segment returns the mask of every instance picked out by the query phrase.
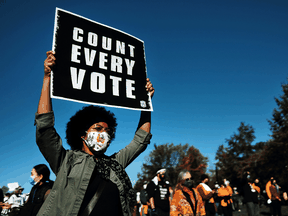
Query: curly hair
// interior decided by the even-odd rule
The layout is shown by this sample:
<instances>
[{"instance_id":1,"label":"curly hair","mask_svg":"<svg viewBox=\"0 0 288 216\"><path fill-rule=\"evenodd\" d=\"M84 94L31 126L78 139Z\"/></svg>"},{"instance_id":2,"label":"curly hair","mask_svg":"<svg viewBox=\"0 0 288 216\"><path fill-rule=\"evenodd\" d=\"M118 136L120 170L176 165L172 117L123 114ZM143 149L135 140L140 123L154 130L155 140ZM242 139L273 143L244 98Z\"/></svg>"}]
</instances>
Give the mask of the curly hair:
<instances>
[{"instance_id":1,"label":"curly hair","mask_svg":"<svg viewBox=\"0 0 288 216\"><path fill-rule=\"evenodd\" d=\"M74 116L71 117L69 122L67 123L66 130L66 139L72 150L81 150L83 145L82 142L83 141L81 137L85 136L86 135L86 131L94 124L100 122L106 122L108 125L109 129L108 134L110 135L111 141L115 138L115 133L117 125L116 118L114 117L114 113L108 111L103 107L96 106L90 105L92 106L87 106L82 108L82 110L77 111Z\"/></svg>"}]
</instances>

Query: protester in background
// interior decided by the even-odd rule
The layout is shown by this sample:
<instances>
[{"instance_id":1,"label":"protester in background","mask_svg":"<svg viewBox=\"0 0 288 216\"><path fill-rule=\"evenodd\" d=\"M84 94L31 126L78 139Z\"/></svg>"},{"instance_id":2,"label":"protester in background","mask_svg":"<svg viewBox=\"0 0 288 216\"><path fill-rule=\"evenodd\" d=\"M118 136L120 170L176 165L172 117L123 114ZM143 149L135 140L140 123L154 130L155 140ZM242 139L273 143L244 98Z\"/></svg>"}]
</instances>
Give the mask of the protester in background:
<instances>
[{"instance_id":1,"label":"protester in background","mask_svg":"<svg viewBox=\"0 0 288 216\"><path fill-rule=\"evenodd\" d=\"M152 215L165 216L169 216L170 208L170 200L171 200L169 188L170 188L170 185L166 183L166 169L162 169L158 170L155 177L150 182L147 186L147 190L149 201L151 205L151 207Z\"/></svg>"},{"instance_id":2,"label":"protester in background","mask_svg":"<svg viewBox=\"0 0 288 216\"><path fill-rule=\"evenodd\" d=\"M257 177L251 185L252 197L252 198L254 205L254 215L256 216L260 216L260 193L261 191L259 183L259 179Z\"/></svg>"},{"instance_id":3,"label":"protester in background","mask_svg":"<svg viewBox=\"0 0 288 216\"><path fill-rule=\"evenodd\" d=\"M2 188L0 188L0 204L4 203L3 202L4 200L4 196ZM0 213L2 210L2 205L0 207Z\"/></svg>"},{"instance_id":4,"label":"protester in background","mask_svg":"<svg viewBox=\"0 0 288 216\"><path fill-rule=\"evenodd\" d=\"M222 212L224 216L232 216L232 202L233 202L230 195L229 190L227 189L225 184L224 181L221 181L220 184L220 188L218 190L218 196L220 199L221 211L219 212Z\"/></svg>"},{"instance_id":5,"label":"protester in background","mask_svg":"<svg viewBox=\"0 0 288 216\"><path fill-rule=\"evenodd\" d=\"M252 181L250 177L251 176L244 175L243 182L243 203L246 205L248 216L254 216L255 214L255 203L254 205L255 200L253 200L253 196L252 189L253 191L252 185Z\"/></svg>"},{"instance_id":6,"label":"protester in background","mask_svg":"<svg viewBox=\"0 0 288 216\"><path fill-rule=\"evenodd\" d=\"M231 186L230 185L230 181L229 181L226 179L224 179L224 182L225 186L229 193L230 197L232 201L231 205L232 207L233 212L235 209L232 197L233 193L233 190Z\"/></svg>"},{"instance_id":7,"label":"protester in background","mask_svg":"<svg viewBox=\"0 0 288 216\"><path fill-rule=\"evenodd\" d=\"M151 206L149 201L148 194L146 188L147 190L147 182L145 181L143 185L143 189L140 192L140 200L142 205L141 206L141 216L151 216Z\"/></svg>"},{"instance_id":8,"label":"protester in background","mask_svg":"<svg viewBox=\"0 0 288 216\"><path fill-rule=\"evenodd\" d=\"M273 176L271 177L270 178L266 184L265 189L267 197L267 204L269 205L270 209L271 216L273 213L273 209L271 204L272 200L271 202L271 196L270 187L272 184L272 182L274 178Z\"/></svg>"},{"instance_id":9,"label":"protester in background","mask_svg":"<svg viewBox=\"0 0 288 216\"><path fill-rule=\"evenodd\" d=\"M18 214L20 210L20 206L21 207L24 205L25 201L23 197L21 196L20 191L21 187L19 187L21 186L17 187L9 198L7 202L10 206L9 205L10 209L10 215L17 214Z\"/></svg>"},{"instance_id":10,"label":"protester in background","mask_svg":"<svg viewBox=\"0 0 288 216\"><path fill-rule=\"evenodd\" d=\"M280 216L282 215L281 212L281 204L280 189L275 178L272 181L272 183L269 189L270 189L271 195L271 199L272 203L271 204L272 208L273 216L277 216L276 215Z\"/></svg>"},{"instance_id":11,"label":"protester in background","mask_svg":"<svg viewBox=\"0 0 288 216\"><path fill-rule=\"evenodd\" d=\"M209 176L205 174L202 174L201 177L201 182L196 188L200 194L204 203L205 207L206 216L215 216L216 211L216 207L215 202L213 197L215 193L215 189L212 190L208 185L209 180Z\"/></svg>"},{"instance_id":12,"label":"protester in background","mask_svg":"<svg viewBox=\"0 0 288 216\"><path fill-rule=\"evenodd\" d=\"M1 215L7 215L10 211L10 207L11 207L8 203L8 201L11 195L11 193L5 193L4 200L3 198L2 208Z\"/></svg>"},{"instance_id":13,"label":"protester in background","mask_svg":"<svg viewBox=\"0 0 288 216\"><path fill-rule=\"evenodd\" d=\"M137 192L136 195L136 202L134 207L134 211L132 215L133 216L140 216L141 215L140 212L141 203L140 200L140 192Z\"/></svg>"},{"instance_id":14,"label":"protester in background","mask_svg":"<svg viewBox=\"0 0 288 216\"><path fill-rule=\"evenodd\" d=\"M54 114L52 110L52 103L50 93L51 70L56 63L54 52L48 50L46 59L44 63L44 76L42 89L37 112L35 116L36 130L36 142L41 152L49 163L52 170L56 174L56 179L51 192L54 196L49 196L40 209L37 215L60 215L65 216L87 214L111 215L116 215L131 216L136 199L134 190L125 169L136 157L146 149L152 136L150 133L151 123L151 112L142 111L137 130L133 140L130 144L112 156L107 156L104 154L114 138L117 124L114 114L102 107L96 106L91 106L85 107L70 118L66 128L66 135L67 143L71 146L71 150L65 150L62 145L62 140L54 128ZM152 98L154 93L154 89L149 79L146 79L146 89Z\"/></svg>"},{"instance_id":15,"label":"protester in background","mask_svg":"<svg viewBox=\"0 0 288 216\"><path fill-rule=\"evenodd\" d=\"M240 206L242 202L241 203L241 198L238 191L237 192L237 187L233 187L233 190L232 199L235 210L236 211L241 212Z\"/></svg>"},{"instance_id":16,"label":"protester in background","mask_svg":"<svg viewBox=\"0 0 288 216\"><path fill-rule=\"evenodd\" d=\"M220 187L219 183L217 182L219 181L215 181L214 183L214 187L216 191L215 190L214 202L215 200L216 211L215 216L221 216L222 214L222 212L220 213L221 204L220 206L221 199L218 197L218 190Z\"/></svg>"},{"instance_id":17,"label":"protester in background","mask_svg":"<svg viewBox=\"0 0 288 216\"><path fill-rule=\"evenodd\" d=\"M44 164L41 164L34 166L31 171L31 175L29 180L30 182L33 186L30 192L30 195L27 201L23 207L17 214L13 214L13 215L22 216L36 216L39 210L49 194L53 185L53 181L50 180L50 171L48 167Z\"/></svg>"},{"instance_id":18,"label":"protester in background","mask_svg":"<svg viewBox=\"0 0 288 216\"><path fill-rule=\"evenodd\" d=\"M171 204L170 211L170 215L173 216L179 216L177 215L186 216L196 216L205 215L205 208L204 203L198 191L194 187L195 185L193 177L192 177L190 172L186 170L184 170L180 172L178 176L177 183Z\"/></svg>"}]
</instances>

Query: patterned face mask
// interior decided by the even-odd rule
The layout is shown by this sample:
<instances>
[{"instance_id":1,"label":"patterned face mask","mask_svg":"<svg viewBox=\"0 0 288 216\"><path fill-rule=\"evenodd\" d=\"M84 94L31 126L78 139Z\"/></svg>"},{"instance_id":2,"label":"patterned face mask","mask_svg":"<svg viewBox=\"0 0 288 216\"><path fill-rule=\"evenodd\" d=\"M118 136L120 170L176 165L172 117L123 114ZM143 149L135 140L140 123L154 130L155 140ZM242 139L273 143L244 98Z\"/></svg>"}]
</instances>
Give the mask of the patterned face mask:
<instances>
[{"instance_id":1,"label":"patterned face mask","mask_svg":"<svg viewBox=\"0 0 288 216\"><path fill-rule=\"evenodd\" d=\"M110 142L110 137L108 133L106 132L89 132L87 138L87 140L84 139L85 142L87 146L98 152L101 151L105 150L108 146L109 140Z\"/></svg>"}]
</instances>

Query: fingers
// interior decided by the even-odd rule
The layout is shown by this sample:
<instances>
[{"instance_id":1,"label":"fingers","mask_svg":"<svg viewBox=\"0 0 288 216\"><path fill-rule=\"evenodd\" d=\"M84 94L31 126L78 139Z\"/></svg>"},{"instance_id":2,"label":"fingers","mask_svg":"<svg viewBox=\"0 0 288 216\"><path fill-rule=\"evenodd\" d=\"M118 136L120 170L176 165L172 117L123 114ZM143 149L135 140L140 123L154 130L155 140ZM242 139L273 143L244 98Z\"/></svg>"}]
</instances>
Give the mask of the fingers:
<instances>
[{"instance_id":1,"label":"fingers","mask_svg":"<svg viewBox=\"0 0 288 216\"><path fill-rule=\"evenodd\" d=\"M50 75L51 71L53 67L55 64L56 59L54 55L56 54L52 51L47 51L49 52L46 52L47 57L44 62L44 71L45 75L51 76Z\"/></svg>"},{"instance_id":2,"label":"fingers","mask_svg":"<svg viewBox=\"0 0 288 216\"><path fill-rule=\"evenodd\" d=\"M146 81L146 92L147 90L150 94L151 98L153 97L155 90L149 78L147 78Z\"/></svg>"}]
</instances>

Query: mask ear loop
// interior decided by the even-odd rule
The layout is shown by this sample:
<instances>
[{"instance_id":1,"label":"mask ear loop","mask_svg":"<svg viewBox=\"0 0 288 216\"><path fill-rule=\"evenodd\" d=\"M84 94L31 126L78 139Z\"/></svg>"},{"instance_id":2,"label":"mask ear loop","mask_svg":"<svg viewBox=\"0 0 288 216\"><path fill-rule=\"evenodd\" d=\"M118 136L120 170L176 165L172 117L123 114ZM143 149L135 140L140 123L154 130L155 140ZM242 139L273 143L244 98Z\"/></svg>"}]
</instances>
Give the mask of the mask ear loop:
<instances>
[{"instance_id":1,"label":"mask ear loop","mask_svg":"<svg viewBox=\"0 0 288 216\"><path fill-rule=\"evenodd\" d=\"M87 140L82 137L80 138L84 141L88 148L88 145ZM87 130L86 132L85 130L86 136L88 134Z\"/></svg>"}]
</instances>

